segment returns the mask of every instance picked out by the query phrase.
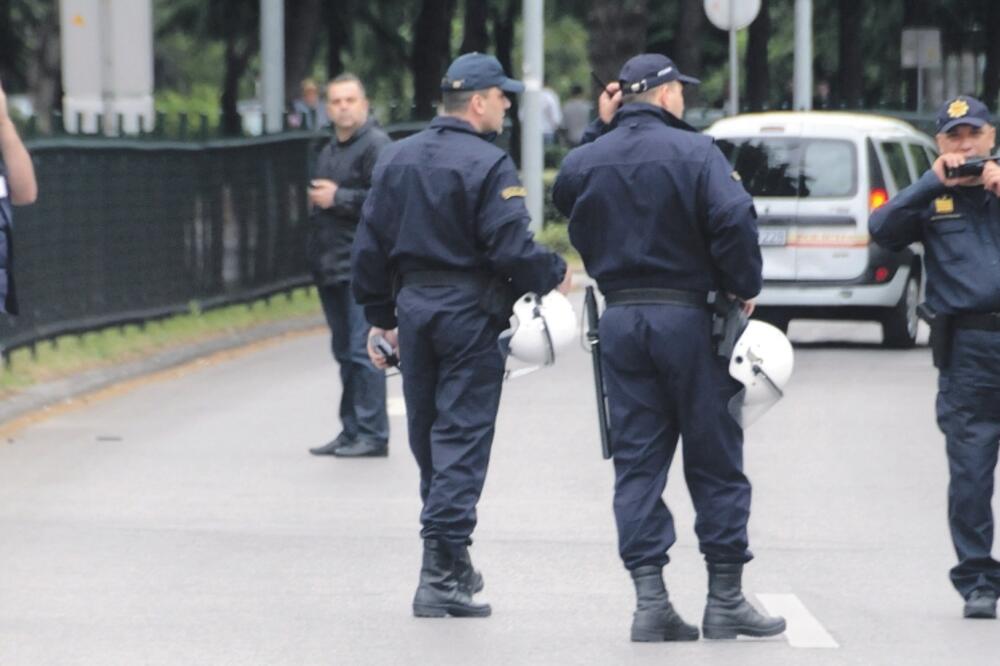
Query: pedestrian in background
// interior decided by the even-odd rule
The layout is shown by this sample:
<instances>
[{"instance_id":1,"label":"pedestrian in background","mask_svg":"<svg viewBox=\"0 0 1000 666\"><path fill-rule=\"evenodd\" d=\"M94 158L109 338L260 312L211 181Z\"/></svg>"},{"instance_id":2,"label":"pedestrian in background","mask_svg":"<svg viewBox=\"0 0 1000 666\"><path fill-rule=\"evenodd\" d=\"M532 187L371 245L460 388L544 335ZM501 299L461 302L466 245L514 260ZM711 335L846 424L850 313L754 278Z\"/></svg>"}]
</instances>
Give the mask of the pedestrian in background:
<instances>
[{"instance_id":1,"label":"pedestrian in background","mask_svg":"<svg viewBox=\"0 0 1000 666\"><path fill-rule=\"evenodd\" d=\"M511 157L491 142L502 130L509 94L523 91L523 83L507 78L497 58L479 53L461 55L450 65L442 82L442 113L424 131L387 147L376 168L353 251L354 292L372 326L372 335L382 335L399 349L410 444L420 470L423 560L412 612L419 617L490 615L491 607L472 598L484 582L472 565L468 550L477 520L476 508L485 480L495 428L505 362L497 337L507 327L514 298L528 291L542 295L557 287L569 290L569 273L563 259L532 241L523 188ZM371 347L372 361L384 366L385 360Z\"/></svg>"},{"instance_id":2,"label":"pedestrian in background","mask_svg":"<svg viewBox=\"0 0 1000 666\"><path fill-rule=\"evenodd\" d=\"M14 278L13 253L13 206L33 204L37 197L37 185L30 155L19 137L17 130L9 114L6 95L0 82L0 229L0 298L3 313L17 315L19 310Z\"/></svg>"},{"instance_id":3,"label":"pedestrian in background","mask_svg":"<svg viewBox=\"0 0 1000 666\"><path fill-rule=\"evenodd\" d=\"M330 120L325 112L319 96L319 88L313 79L307 78L302 81L300 85L301 96L292 102L292 110L289 116L289 126L314 131L328 127Z\"/></svg>"},{"instance_id":4,"label":"pedestrian in background","mask_svg":"<svg viewBox=\"0 0 1000 666\"><path fill-rule=\"evenodd\" d=\"M572 148L581 143L583 134L591 120L591 116L593 112L593 103L584 96L584 88L578 84L574 84L571 89L571 96L562 107L562 123L567 141Z\"/></svg>"},{"instance_id":5,"label":"pedestrian in background","mask_svg":"<svg viewBox=\"0 0 1000 666\"><path fill-rule=\"evenodd\" d=\"M621 557L634 582L637 600L631 631L632 641L697 640L698 628L683 621L671 604L661 574L676 536L672 517L662 497L679 436L682 440L685 477L696 513L695 530L708 567L709 589L702 625L706 639L777 635L786 629L784 619L762 616L741 593L743 567L752 557L748 542L751 486L743 470L743 430L728 411L728 403L743 387L728 374L729 359L719 356L711 345L712 316L708 306L708 292L728 293L749 315L762 284L762 263L752 200L714 141L683 122L684 85L699 82L681 73L670 59L660 54L641 54L625 63L616 82L602 93L591 142L569 152L552 190L555 204L569 219L569 237L606 299L607 307L599 326L615 472L614 508Z\"/></svg>"},{"instance_id":6,"label":"pedestrian in background","mask_svg":"<svg viewBox=\"0 0 1000 666\"><path fill-rule=\"evenodd\" d=\"M369 114L369 106L361 80L351 74L342 74L328 83L326 109L334 128L332 139L319 155L314 178L310 183L309 200L313 206L308 237L308 252L325 317L330 328L333 355L340 367L342 390L339 411L343 431L328 444L309 450L315 455L333 455L343 457L387 456L389 431L386 407L386 382L384 372L371 364L367 351L367 324L362 310L351 294L351 251L362 206L368 194L374 165L380 153L391 141Z\"/></svg>"},{"instance_id":7,"label":"pedestrian in background","mask_svg":"<svg viewBox=\"0 0 1000 666\"><path fill-rule=\"evenodd\" d=\"M980 175L950 178L945 169L960 166L973 157L991 155L995 148L996 132L990 112L981 101L966 95L946 102L938 111L936 139L940 154L928 172L871 214L869 225L873 241L896 252L918 242L923 244L926 275L926 304L931 320L931 344L939 374L936 410L938 424L946 439L946 451L949 463L948 514L951 535L958 562L950 571L951 582L964 599L965 618L995 618L1000 581L1000 563L992 556L994 523L991 505L1000 438L1000 198L1000 166L987 160Z\"/></svg>"}]
</instances>

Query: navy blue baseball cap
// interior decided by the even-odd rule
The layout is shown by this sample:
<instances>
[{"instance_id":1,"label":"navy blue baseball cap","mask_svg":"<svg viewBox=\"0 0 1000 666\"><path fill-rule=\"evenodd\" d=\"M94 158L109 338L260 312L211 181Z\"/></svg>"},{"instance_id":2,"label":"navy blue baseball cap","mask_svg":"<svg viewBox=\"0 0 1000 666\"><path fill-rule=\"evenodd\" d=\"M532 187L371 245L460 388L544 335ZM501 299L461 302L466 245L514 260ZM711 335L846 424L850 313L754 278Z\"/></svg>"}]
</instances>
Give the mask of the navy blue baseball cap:
<instances>
[{"instance_id":1,"label":"navy blue baseball cap","mask_svg":"<svg viewBox=\"0 0 1000 666\"><path fill-rule=\"evenodd\" d=\"M481 90L493 87L498 87L505 92L514 93L521 93L526 88L522 82L507 77L499 61L493 56L476 52L462 54L451 63L441 84L441 91L464 91Z\"/></svg>"},{"instance_id":2,"label":"navy blue baseball cap","mask_svg":"<svg viewBox=\"0 0 1000 666\"><path fill-rule=\"evenodd\" d=\"M970 96L961 95L944 103L937 114L937 133L944 133L959 125L965 124L977 127L981 127L988 124L992 124L992 117L986 105L977 99Z\"/></svg>"},{"instance_id":3,"label":"navy blue baseball cap","mask_svg":"<svg viewBox=\"0 0 1000 666\"><path fill-rule=\"evenodd\" d=\"M619 81L625 94L637 94L671 81L680 81L686 84L699 84L700 80L696 78L682 74L672 60L665 55L654 53L645 53L633 57L626 62L619 73Z\"/></svg>"}]
</instances>

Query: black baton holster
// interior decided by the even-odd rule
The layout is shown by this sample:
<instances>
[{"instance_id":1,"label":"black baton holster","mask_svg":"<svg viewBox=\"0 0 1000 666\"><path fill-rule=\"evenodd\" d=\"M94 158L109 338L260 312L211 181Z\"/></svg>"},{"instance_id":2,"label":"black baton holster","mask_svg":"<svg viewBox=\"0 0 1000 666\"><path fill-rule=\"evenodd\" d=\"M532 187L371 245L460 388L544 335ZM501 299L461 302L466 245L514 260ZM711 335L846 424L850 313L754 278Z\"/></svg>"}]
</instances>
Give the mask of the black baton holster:
<instances>
[{"instance_id":1,"label":"black baton holster","mask_svg":"<svg viewBox=\"0 0 1000 666\"><path fill-rule=\"evenodd\" d=\"M712 312L712 339L713 347L718 355L727 359L731 357L736 343L746 326L748 319L742 310L741 303L735 299L731 299L720 292L715 292L709 295L709 302Z\"/></svg>"},{"instance_id":2,"label":"black baton holster","mask_svg":"<svg viewBox=\"0 0 1000 666\"><path fill-rule=\"evenodd\" d=\"M480 309L491 317L499 324L506 325L513 313L513 306L518 298L509 279L494 274L487 282L480 296L479 303Z\"/></svg>"},{"instance_id":3,"label":"black baton holster","mask_svg":"<svg viewBox=\"0 0 1000 666\"><path fill-rule=\"evenodd\" d=\"M917 309L918 316L930 325L930 343L934 367L944 370L949 366L954 332L954 316L936 313L925 303L921 303Z\"/></svg>"}]
</instances>

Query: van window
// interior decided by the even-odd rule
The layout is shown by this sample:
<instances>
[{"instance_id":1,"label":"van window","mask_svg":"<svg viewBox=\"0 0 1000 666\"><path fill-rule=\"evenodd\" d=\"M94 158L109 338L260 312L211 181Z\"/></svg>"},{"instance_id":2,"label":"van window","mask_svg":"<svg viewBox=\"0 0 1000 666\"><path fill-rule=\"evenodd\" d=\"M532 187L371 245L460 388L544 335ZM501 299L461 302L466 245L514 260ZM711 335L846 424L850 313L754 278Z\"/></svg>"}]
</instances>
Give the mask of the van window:
<instances>
[{"instance_id":1,"label":"van window","mask_svg":"<svg viewBox=\"0 0 1000 666\"><path fill-rule=\"evenodd\" d=\"M922 146L915 144L908 144L908 148L917 173L918 178L931 168L931 162Z\"/></svg>"},{"instance_id":2,"label":"van window","mask_svg":"<svg viewBox=\"0 0 1000 666\"><path fill-rule=\"evenodd\" d=\"M898 189L902 189L908 186L912 182L907 165L903 150L902 144L893 142L883 142L881 146L889 166L889 170Z\"/></svg>"},{"instance_id":3,"label":"van window","mask_svg":"<svg viewBox=\"0 0 1000 666\"><path fill-rule=\"evenodd\" d=\"M767 197L852 197L857 191L857 160L853 143L844 140L810 139L784 137L717 139L717 145L740 175L744 186L752 196Z\"/></svg>"}]
</instances>

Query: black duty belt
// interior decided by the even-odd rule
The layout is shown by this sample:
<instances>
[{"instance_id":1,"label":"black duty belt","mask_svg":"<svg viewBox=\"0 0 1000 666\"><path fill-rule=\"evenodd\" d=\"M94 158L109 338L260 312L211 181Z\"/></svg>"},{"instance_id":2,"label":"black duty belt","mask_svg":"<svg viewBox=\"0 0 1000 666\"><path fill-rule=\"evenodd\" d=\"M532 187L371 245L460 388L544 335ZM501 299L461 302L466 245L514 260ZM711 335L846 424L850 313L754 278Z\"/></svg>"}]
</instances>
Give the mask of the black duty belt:
<instances>
[{"instance_id":1,"label":"black duty belt","mask_svg":"<svg viewBox=\"0 0 1000 666\"><path fill-rule=\"evenodd\" d=\"M605 299L608 306L621 305L660 304L672 304L708 308L707 294L703 292L663 288L637 288L612 291L605 294Z\"/></svg>"},{"instance_id":2,"label":"black duty belt","mask_svg":"<svg viewBox=\"0 0 1000 666\"><path fill-rule=\"evenodd\" d=\"M1000 312L992 313L977 313L959 314L954 317L954 327L961 329L970 329L992 331L1000 331Z\"/></svg>"},{"instance_id":3,"label":"black duty belt","mask_svg":"<svg viewBox=\"0 0 1000 666\"><path fill-rule=\"evenodd\" d=\"M490 283L491 275L481 272L450 270L429 270L427 271L413 271L405 273L402 277L402 286L441 286L464 285L473 286L484 288Z\"/></svg>"}]
</instances>

